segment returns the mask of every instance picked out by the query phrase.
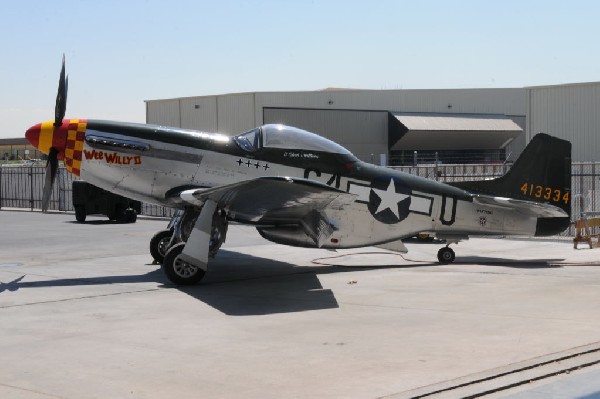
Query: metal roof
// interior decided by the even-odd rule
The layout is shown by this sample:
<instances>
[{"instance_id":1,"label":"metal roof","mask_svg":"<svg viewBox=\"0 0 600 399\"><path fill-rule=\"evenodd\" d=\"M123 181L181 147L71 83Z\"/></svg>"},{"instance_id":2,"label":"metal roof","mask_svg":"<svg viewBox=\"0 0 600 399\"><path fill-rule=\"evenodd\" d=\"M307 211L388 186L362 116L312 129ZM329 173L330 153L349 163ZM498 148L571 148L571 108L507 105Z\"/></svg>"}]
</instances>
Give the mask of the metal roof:
<instances>
[{"instance_id":1,"label":"metal roof","mask_svg":"<svg viewBox=\"0 0 600 399\"><path fill-rule=\"evenodd\" d=\"M405 149L409 150L458 149L496 149L503 148L507 145L522 132L522 128L517 125L514 121L505 115L457 114L409 113L391 113L401 125L401 130L404 130L399 140L391 146L391 150L398 150Z\"/></svg>"}]
</instances>

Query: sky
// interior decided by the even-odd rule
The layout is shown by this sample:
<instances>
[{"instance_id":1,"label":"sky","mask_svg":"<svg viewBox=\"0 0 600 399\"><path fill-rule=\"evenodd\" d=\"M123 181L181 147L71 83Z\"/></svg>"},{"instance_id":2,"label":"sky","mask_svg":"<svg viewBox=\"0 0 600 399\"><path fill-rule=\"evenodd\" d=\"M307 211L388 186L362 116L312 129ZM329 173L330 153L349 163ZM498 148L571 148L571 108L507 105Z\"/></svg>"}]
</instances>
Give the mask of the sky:
<instances>
[{"instance_id":1,"label":"sky","mask_svg":"<svg viewBox=\"0 0 600 399\"><path fill-rule=\"evenodd\" d=\"M0 0L3 20L0 26L0 47L2 54L0 65L0 138L21 137L30 125L53 118L62 54L66 56L69 91L66 117L139 122L145 122L145 100L256 91L307 91L333 87L375 89L477 88L518 87L600 81L599 23L600 1L502 0L395 0L245 1L71 0Z\"/></svg>"}]
</instances>

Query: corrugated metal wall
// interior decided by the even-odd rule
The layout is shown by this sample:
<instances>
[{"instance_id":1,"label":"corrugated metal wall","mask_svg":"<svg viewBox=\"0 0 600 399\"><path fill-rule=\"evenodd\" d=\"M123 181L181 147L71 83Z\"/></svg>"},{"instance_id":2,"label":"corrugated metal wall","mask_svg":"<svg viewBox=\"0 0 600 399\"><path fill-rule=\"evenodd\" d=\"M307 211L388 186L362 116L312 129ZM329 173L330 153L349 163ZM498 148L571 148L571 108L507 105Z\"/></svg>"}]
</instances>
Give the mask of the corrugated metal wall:
<instances>
[{"instance_id":1,"label":"corrugated metal wall","mask_svg":"<svg viewBox=\"0 0 600 399\"><path fill-rule=\"evenodd\" d=\"M162 100L146 101L146 123L168 126L180 127L179 99L169 99L167 100Z\"/></svg>"},{"instance_id":2,"label":"corrugated metal wall","mask_svg":"<svg viewBox=\"0 0 600 399\"><path fill-rule=\"evenodd\" d=\"M155 100L146 101L146 119L147 123L186 128L210 132L217 132L230 135L234 135L252 129L258 125L255 120L255 109L254 92L245 94L235 94L215 96L189 97L177 99Z\"/></svg>"},{"instance_id":3,"label":"corrugated metal wall","mask_svg":"<svg viewBox=\"0 0 600 399\"><path fill-rule=\"evenodd\" d=\"M180 107L181 123L179 127L191 129L195 129L208 132L215 132L217 129L217 96L209 96L205 97L193 97L180 99Z\"/></svg>"},{"instance_id":4,"label":"corrugated metal wall","mask_svg":"<svg viewBox=\"0 0 600 399\"><path fill-rule=\"evenodd\" d=\"M591 83L589 84L577 84L560 86L540 87L533 87L528 89L529 105L529 138L536 133L543 132L569 140L573 145L573 161L600 161L600 83Z\"/></svg>"},{"instance_id":5,"label":"corrugated metal wall","mask_svg":"<svg viewBox=\"0 0 600 399\"><path fill-rule=\"evenodd\" d=\"M388 130L388 112L329 110L317 110L274 108L264 108L264 123L281 123L304 129L321 135L341 144L359 158L368 162L374 161L379 163L379 154L388 154L387 136Z\"/></svg>"},{"instance_id":6,"label":"corrugated metal wall","mask_svg":"<svg viewBox=\"0 0 600 399\"><path fill-rule=\"evenodd\" d=\"M237 94L223 95L218 97L218 132L229 135L234 135L251 129L257 126L255 119L255 114L254 93L247 93L245 94Z\"/></svg>"}]
</instances>

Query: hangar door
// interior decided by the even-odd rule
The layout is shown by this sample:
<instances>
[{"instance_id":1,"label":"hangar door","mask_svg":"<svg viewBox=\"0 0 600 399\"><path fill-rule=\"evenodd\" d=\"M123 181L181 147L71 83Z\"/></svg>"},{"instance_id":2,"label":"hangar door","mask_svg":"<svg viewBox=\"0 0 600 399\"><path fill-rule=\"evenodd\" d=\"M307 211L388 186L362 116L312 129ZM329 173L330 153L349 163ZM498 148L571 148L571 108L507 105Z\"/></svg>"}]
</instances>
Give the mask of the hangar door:
<instances>
[{"instance_id":1,"label":"hangar door","mask_svg":"<svg viewBox=\"0 0 600 399\"><path fill-rule=\"evenodd\" d=\"M330 139L344 146L360 159L369 162L379 163L380 154L385 154L386 158L388 153L388 111L337 110L317 109L282 108L272 108L264 107L263 112L263 120L265 124L272 123L279 123L296 127L313 132Z\"/></svg>"}]
</instances>

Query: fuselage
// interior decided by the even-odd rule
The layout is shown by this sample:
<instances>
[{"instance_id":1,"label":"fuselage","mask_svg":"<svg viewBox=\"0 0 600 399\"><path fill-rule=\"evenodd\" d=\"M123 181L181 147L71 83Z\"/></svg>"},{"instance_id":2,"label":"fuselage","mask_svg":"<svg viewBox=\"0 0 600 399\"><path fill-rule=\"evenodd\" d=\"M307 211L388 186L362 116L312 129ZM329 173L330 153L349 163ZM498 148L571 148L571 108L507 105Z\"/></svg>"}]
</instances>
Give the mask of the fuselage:
<instances>
[{"instance_id":1,"label":"fuselage","mask_svg":"<svg viewBox=\"0 0 600 399\"><path fill-rule=\"evenodd\" d=\"M63 155L68 169L90 183L130 198L166 206L181 207L181 202L175 194L189 188L210 188L268 176L283 176L315 180L355 196L354 202L342 209L328 211L328 216L337 227L327 247L339 248L371 245L400 239L422 232L435 232L440 235L495 234L531 234L535 232L536 218L523 218L506 209L474 204L470 193L456 187L360 161L341 146L315 135L318 139L299 129L269 125L241 140L223 135L160 126L92 120L65 120L65 124L78 129L66 131L66 148ZM317 146L305 144L311 140L317 140ZM44 144L42 151L51 144ZM256 140L252 144L248 138Z\"/></svg>"}]
</instances>

